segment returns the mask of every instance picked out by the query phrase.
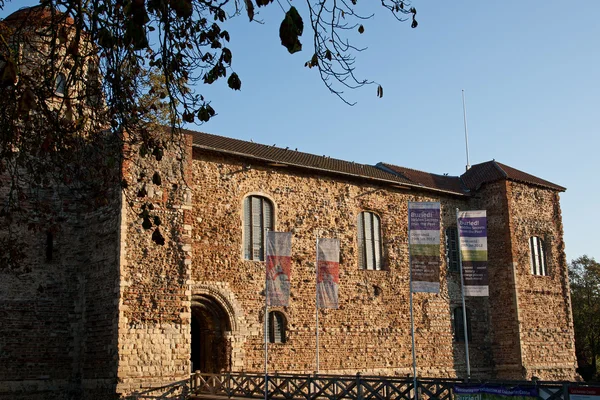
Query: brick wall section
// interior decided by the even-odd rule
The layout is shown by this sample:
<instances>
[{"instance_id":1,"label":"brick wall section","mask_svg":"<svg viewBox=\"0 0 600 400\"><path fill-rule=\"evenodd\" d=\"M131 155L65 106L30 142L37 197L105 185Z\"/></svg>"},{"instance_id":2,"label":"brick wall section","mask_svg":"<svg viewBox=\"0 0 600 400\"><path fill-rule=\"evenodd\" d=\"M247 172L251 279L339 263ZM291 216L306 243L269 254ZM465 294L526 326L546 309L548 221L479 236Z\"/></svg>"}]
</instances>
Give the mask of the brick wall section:
<instances>
[{"instance_id":1,"label":"brick wall section","mask_svg":"<svg viewBox=\"0 0 600 400\"><path fill-rule=\"evenodd\" d=\"M47 207L48 215L57 218L59 224L47 223L53 226L53 244L52 261L46 261L46 231L28 231L25 222L39 209L37 205L24 211L23 220L17 221L18 236L26 248L27 257L21 261L21 269L14 271L2 271L0 282L0 376L0 398L4 395L11 397L14 391L58 391L81 394L84 386L88 388L90 394L97 390L114 389L116 374L115 345L117 312L114 304L117 275L118 238L115 233L118 219L115 196L107 195L108 204L93 211L83 206L78 198L69 191L63 188L40 193L40 201Z\"/></svg>"},{"instance_id":2,"label":"brick wall section","mask_svg":"<svg viewBox=\"0 0 600 400\"><path fill-rule=\"evenodd\" d=\"M519 338L519 328L517 316L517 306L515 294L515 283L513 275L513 267L511 226L508 213L507 192L507 181L501 181L485 185L479 189L472 202L474 208L487 210L488 224L488 257L490 292L489 300L490 306L490 326L492 355L494 364L494 375L499 379L519 379L523 376Z\"/></svg>"},{"instance_id":3,"label":"brick wall section","mask_svg":"<svg viewBox=\"0 0 600 400\"><path fill-rule=\"evenodd\" d=\"M143 387L152 386L183 379L189 376L190 328L190 276L191 254L190 234L191 228L191 192L186 184L190 181L189 164L191 157L191 143L186 136L183 142L177 142L165 147L163 161L157 162L154 156L137 157L139 149L135 148L129 153L134 156L124 166L124 177L129 183L121 213L121 240L119 304L118 365L118 392L133 392ZM142 227L141 206L146 202L152 205L152 228L147 230ZM154 215L161 220L160 231L165 240L165 245L158 245L152 241L152 234L155 229ZM160 185L153 183L153 172L158 172L161 177ZM147 192L143 197L139 193L142 188Z\"/></svg>"},{"instance_id":4,"label":"brick wall section","mask_svg":"<svg viewBox=\"0 0 600 400\"><path fill-rule=\"evenodd\" d=\"M244 197L250 194L259 194L271 199L275 207L275 230L293 232L292 287L290 306L282 309L288 320L288 343L270 345L269 370L274 371L311 372L315 369L314 260L316 233L323 237L338 237L341 242L340 292L340 309L321 311L320 324L320 370L329 373L356 373L406 374L411 372L412 364L410 335L407 218L407 201L443 201L443 227L455 224L455 207L465 208L465 202L452 197L442 198L387 188L359 181L346 181L325 176L314 176L298 171L254 165L245 171L243 161L196 151L194 155L193 229L194 257L192 277L195 284L220 285L219 291L240 303L243 314L231 315L232 320L244 318L248 329L238 335L243 338L243 361L235 370L262 371L263 365L264 262L242 260L242 206ZM459 285L453 275L448 283L444 259L442 262L442 292L439 296L428 294L415 294L414 299L417 357L420 374L430 376L456 376L456 368L464 369L464 354L452 339L450 305L459 302ZM374 211L381 217L383 248L386 264L384 272L360 270L357 263L356 222L359 212ZM490 369L489 355L484 355L487 329L475 329L482 344L473 346L472 352L474 368ZM486 307L473 304L477 318L486 319ZM379 295L374 294L376 287L382 290Z\"/></svg>"},{"instance_id":5,"label":"brick wall section","mask_svg":"<svg viewBox=\"0 0 600 400\"><path fill-rule=\"evenodd\" d=\"M517 293L520 310L521 342L526 377L536 376L544 380L567 378L573 379L576 365L567 267L565 258L561 215L558 194L549 190L511 182L509 201L511 223L513 227L513 252L515 259L515 268L518 289ZM531 274L529 242L530 236L538 236L544 240L548 277Z\"/></svg>"}]
</instances>

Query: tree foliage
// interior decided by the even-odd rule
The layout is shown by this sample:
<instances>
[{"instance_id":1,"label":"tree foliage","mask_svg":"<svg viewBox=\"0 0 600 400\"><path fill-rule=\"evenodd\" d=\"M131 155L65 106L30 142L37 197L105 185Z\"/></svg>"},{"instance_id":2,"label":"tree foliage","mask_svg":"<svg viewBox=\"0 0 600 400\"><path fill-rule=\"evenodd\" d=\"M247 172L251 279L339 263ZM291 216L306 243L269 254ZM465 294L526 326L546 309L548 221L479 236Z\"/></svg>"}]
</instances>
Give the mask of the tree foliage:
<instances>
[{"instance_id":1,"label":"tree foliage","mask_svg":"<svg viewBox=\"0 0 600 400\"><path fill-rule=\"evenodd\" d=\"M231 38L226 26L230 19L244 14L253 22L262 7L272 6L273 0L39 0L39 5L17 11L0 22L0 224L7 226L16 221L32 230L55 225L62 206L42 212L45 198L59 186L82 192L79 201L96 205L116 183L126 186L132 182L120 182L119 171L128 152L115 152L115 145L129 148L138 147L142 156L154 155L158 162L166 143L155 135L157 124L171 125L174 134L170 141L177 141L178 128L184 123L205 123L217 114L202 92L202 84L213 84L222 80L233 90L242 89L242 78L233 69L234 55L228 45ZM361 15L357 10L358 0L307 0L308 19L292 5L283 13L279 34L282 45L292 54L304 48L299 38L310 28L312 40L302 40L311 47L305 66L315 69L328 89L345 101L344 90L375 83L355 76L355 57L362 49L353 45L352 36L363 34L370 15ZM416 27L416 10L405 0L381 0L381 7L400 21L412 19L412 27ZM8 234L0 235L0 244L11 257L0 259L0 264L11 265L24 254L23 246L10 238L20 236L9 229ZM40 210L39 215L18 221L18 213L26 208ZM383 97L383 88L377 85L377 97ZM0 10L11 1L0 0Z\"/></svg>"},{"instance_id":2,"label":"tree foliage","mask_svg":"<svg viewBox=\"0 0 600 400\"><path fill-rule=\"evenodd\" d=\"M587 380L597 377L597 363L600 356L600 263L585 255L572 261L569 267L569 273L571 284L571 296L575 334L576 350L580 374Z\"/></svg>"}]
</instances>

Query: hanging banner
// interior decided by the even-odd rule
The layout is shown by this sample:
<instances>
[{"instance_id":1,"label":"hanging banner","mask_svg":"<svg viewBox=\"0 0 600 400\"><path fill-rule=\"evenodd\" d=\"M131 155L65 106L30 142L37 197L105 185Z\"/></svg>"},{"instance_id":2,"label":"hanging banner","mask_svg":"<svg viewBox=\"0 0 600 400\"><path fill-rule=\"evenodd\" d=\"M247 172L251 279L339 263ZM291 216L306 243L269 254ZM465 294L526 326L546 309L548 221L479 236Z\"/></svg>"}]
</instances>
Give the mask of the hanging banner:
<instances>
[{"instance_id":1,"label":"hanging banner","mask_svg":"<svg viewBox=\"0 0 600 400\"><path fill-rule=\"evenodd\" d=\"M412 292L420 292L439 293L440 284L439 279L440 257L440 202L408 202L409 226L409 239L410 265L412 284Z\"/></svg>"},{"instance_id":2,"label":"hanging banner","mask_svg":"<svg viewBox=\"0 0 600 400\"><path fill-rule=\"evenodd\" d=\"M459 211L457 218L458 224L459 242L462 264L462 270L464 282L464 296L489 296L487 261L487 225L486 210L481 211Z\"/></svg>"},{"instance_id":3,"label":"hanging banner","mask_svg":"<svg viewBox=\"0 0 600 400\"><path fill-rule=\"evenodd\" d=\"M266 248L266 287L267 305L272 306L287 306L289 301L290 289L291 265L291 232L281 232L267 231Z\"/></svg>"},{"instance_id":4,"label":"hanging banner","mask_svg":"<svg viewBox=\"0 0 600 400\"><path fill-rule=\"evenodd\" d=\"M453 389L454 400L535 400L539 398L538 388L534 386L524 387L514 387L492 386L483 385L467 386L455 385Z\"/></svg>"},{"instance_id":5,"label":"hanging banner","mask_svg":"<svg viewBox=\"0 0 600 400\"><path fill-rule=\"evenodd\" d=\"M569 387L569 400L600 400L600 387L591 387Z\"/></svg>"},{"instance_id":6,"label":"hanging banner","mask_svg":"<svg viewBox=\"0 0 600 400\"><path fill-rule=\"evenodd\" d=\"M318 262L317 273L317 308L327 308L338 309L339 269L339 239L319 238L317 242L317 258Z\"/></svg>"}]
</instances>

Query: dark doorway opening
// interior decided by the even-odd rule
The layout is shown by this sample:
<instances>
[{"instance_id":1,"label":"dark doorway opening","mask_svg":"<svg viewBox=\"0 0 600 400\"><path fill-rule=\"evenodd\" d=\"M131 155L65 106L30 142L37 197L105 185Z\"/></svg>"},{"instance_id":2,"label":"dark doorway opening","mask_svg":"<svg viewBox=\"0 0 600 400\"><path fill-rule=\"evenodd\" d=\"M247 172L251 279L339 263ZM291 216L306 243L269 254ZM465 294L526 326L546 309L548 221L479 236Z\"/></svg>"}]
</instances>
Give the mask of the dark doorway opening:
<instances>
[{"instance_id":1,"label":"dark doorway opening","mask_svg":"<svg viewBox=\"0 0 600 400\"><path fill-rule=\"evenodd\" d=\"M192 371L201 371L207 373L217 373L230 370L231 344L227 337L231 329L231 325L228 314L225 310L212 296L206 295L201 295L193 297L192 304L191 335L191 353Z\"/></svg>"}]
</instances>

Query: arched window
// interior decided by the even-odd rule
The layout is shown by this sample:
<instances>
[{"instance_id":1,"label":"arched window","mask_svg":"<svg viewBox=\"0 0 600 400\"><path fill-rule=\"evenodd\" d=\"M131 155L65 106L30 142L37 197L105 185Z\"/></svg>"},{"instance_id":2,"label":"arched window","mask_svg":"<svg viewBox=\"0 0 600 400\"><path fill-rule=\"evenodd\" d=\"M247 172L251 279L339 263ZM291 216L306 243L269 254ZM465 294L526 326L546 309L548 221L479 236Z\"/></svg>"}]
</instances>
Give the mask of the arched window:
<instances>
[{"instance_id":1,"label":"arched window","mask_svg":"<svg viewBox=\"0 0 600 400\"><path fill-rule=\"evenodd\" d=\"M381 233L380 220L379 216L371 212L365 211L359 214L358 219L358 262L359 268L370 270L380 270L382 265Z\"/></svg>"},{"instance_id":2,"label":"arched window","mask_svg":"<svg viewBox=\"0 0 600 400\"><path fill-rule=\"evenodd\" d=\"M446 238L446 250L447 266L450 271L459 272L458 236L457 227L450 227L445 230Z\"/></svg>"},{"instance_id":3,"label":"arched window","mask_svg":"<svg viewBox=\"0 0 600 400\"><path fill-rule=\"evenodd\" d=\"M243 213L244 227L243 235L244 241L244 258L247 260L264 261L264 252L265 230L273 230L273 204L265 197L252 195L248 196L244 199Z\"/></svg>"},{"instance_id":4,"label":"arched window","mask_svg":"<svg viewBox=\"0 0 600 400\"><path fill-rule=\"evenodd\" d=\"M55 94L60 96L64 96L66 93L66 85L67 81L66 77L64 73L59 73L57 76L55 83Z\"/></svg>"},{"instance_id":5,"label":"arched window","mask_svg":"<svg viewBox=\"0 0 600 400\"><path fill-rule=\"evenodd\" d=\"M544 243L541 237L533 236L529 238L530 259L531 273L534 275L548 275L546 265L545 253L544 248Z\"/></svg>"},{"instance_id":6,"label":"arched window","mask_svg":"<svg viewBox=\"0 0 600 400\"><path fill-rule=\"evenodd\" d=\"M454 308L452 312L454 340L457 342L464 342L465 340L464 320L463 315L463 310L462 306ZM467 307L466 312L467 318L467 335L470 342L472 337L471 332L471 314L469 309Z\"/></svg>"},{"instance_id":7,"label":"arched window","mask_svg":"<svg viewBox=\"0 0 600 400\"><path fill-rule=\"evenodd\" d=\"M268 320L269 328L269 343L286 343L286 319L283 313L276 311L270 311L269 314L269 322Z\"/></svg>"}]
</instances>

